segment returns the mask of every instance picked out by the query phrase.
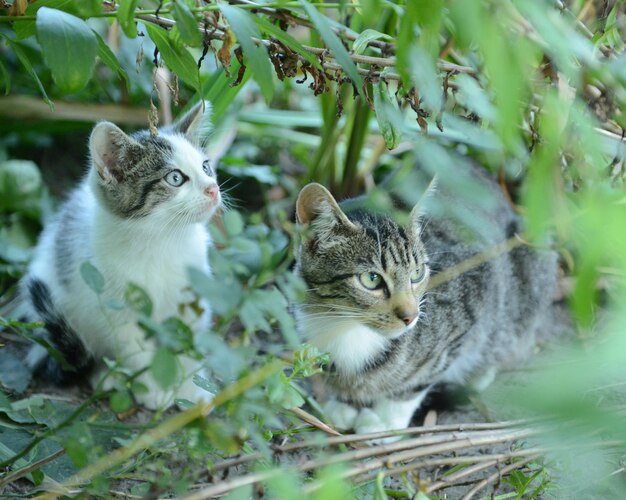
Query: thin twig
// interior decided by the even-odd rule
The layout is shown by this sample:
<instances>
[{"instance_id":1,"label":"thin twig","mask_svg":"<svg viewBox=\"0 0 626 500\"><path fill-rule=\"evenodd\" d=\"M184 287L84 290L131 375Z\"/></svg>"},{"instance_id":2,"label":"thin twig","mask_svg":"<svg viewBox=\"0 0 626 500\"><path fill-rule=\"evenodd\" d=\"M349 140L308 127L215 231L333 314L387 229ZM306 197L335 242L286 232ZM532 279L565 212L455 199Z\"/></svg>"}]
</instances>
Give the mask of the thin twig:
<instances>
[{"instance_id":1,"label":"thin twig","mask_svg":"<svg viewBox=\"0 0 626 500\"><path fill-rule=\"evenodd\" d=\"M518 469L540 457L540 455L532 455L518 462L515 462L507 466L479 482L464 496L462 500L469 500L474 497L475 494L491 483L503 477L512 471Z\"/></svg>"},{"instance_id":2,"label":"thin twig","mask_svg":"<svg viewBox=\"0 0 626 500\"><path fill-rule=\"evenodd\" d=\"M9 474L0 480L0 488L4 487L12 482L25 476L38 469L44 465L67 453L63 448L56 452L46 457L23 468L15 471Z\"/></svg>"}]
</instances>

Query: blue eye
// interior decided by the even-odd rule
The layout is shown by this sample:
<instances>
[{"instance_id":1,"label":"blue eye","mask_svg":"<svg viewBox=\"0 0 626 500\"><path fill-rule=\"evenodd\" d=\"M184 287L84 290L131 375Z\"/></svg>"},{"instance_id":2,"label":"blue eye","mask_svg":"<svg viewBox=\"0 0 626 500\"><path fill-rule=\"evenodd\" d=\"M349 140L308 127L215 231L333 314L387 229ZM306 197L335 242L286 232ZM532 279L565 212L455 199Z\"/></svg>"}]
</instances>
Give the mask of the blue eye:
<instances>
[{"instance_id":1,"label":"blue eye","mask_svg":"<svg viewBox=\"0 0 626 500\"><path fill-rule=\"evenodd\" d=\"M186 180L184 176L180 170L171 170L163 179L169 184L175 187L181 186Z\"/></svg>"},{"instance_id":2,"label":"blue eye","mask_svg":"<svg viewBox=\"0 0 626 500\"><path fill-rule=\"evenodd\" d=\"M206 174L210 176L212 174L209 160L205 160L203 163L203 169Z\"/></svg>"}]
</instances>

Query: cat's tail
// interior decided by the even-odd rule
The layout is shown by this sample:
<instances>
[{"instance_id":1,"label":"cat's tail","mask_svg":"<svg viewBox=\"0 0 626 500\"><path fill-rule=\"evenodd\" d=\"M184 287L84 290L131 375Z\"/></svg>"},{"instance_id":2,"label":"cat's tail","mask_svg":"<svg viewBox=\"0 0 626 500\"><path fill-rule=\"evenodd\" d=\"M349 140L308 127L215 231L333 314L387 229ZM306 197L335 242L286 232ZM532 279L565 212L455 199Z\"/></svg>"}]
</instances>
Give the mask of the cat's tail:
<instances>
[{"instance_id":1,"label":"cat's tail","mask_svg":"<svg viewBox=\"0 0 626 500\"><path fill-rule=\"evenodd\" d=\"M26 363L36 376L60 385L70 385L85 379L86 375L91 371L94 365L94 359L76 333L68 323L62 314L55 307L48 286L41 280L32 277L26 284L27 297L38 319L44 322L45 326L42 338L47 342L48 348L38 344L33 345L26 358Z\"/></svg>"}]
</instances>

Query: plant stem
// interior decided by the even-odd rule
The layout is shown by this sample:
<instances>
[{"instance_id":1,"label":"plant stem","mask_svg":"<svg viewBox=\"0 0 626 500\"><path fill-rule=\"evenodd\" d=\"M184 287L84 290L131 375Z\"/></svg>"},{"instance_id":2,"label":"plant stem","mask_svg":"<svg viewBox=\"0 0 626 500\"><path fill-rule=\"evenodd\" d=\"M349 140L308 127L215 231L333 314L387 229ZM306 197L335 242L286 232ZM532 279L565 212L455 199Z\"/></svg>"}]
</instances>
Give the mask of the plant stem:
<instances>
[{"instance_id":1,"label":"plant stem","mask_svg":"<svg viewBox=\"0 0 626 500\"><path fill-rule=\"evenodd\" d=\"M101 475L107 470L123 462L142 450L146 449L156 442L166 437L197 419L205 417L215 408L242 394L249 389L257 385L279 370L282 366L282 362L274 360L239 380L218 393L210 403L200 403L185 411L175 415L153 429L141 435L126 447L117 449L100 459L93 464L83 469L66 481L59 490L46 494L40 498L45 499L52 499L68 494L68 487L88 483L96 476Z\"/></svg>"}]
</instances>

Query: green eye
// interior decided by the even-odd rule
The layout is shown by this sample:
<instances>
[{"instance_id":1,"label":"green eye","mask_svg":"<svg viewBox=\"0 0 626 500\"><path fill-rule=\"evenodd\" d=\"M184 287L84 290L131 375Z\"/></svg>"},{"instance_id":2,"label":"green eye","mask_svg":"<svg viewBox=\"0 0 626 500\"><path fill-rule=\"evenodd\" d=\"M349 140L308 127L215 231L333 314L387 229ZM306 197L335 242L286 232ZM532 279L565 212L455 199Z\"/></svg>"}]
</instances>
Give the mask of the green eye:
<instances>
[{"instance_id":1,"label":"green eye","mask_svg":"<svg viewBox=\"0 0 626 500\"><path fill-rule=\"evenodd\" d=\"M423 264L416 269L412 272L410 277L411 283L415 284L423 280L425 276L425 268Z\"/></svg>"},{"instance_id":2,"label":"green eye","mask_svg":"<svg viewBox=\"0 0 626 500\"><path fill-rule=\"evenodd\" d=\"M383 284L383 280L381 276L374 272L366 272L359 275L359 280L362 285L366 288L370 290L375 290L381 288Z\"/></svg>"}]
</instances>

